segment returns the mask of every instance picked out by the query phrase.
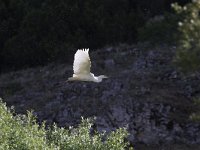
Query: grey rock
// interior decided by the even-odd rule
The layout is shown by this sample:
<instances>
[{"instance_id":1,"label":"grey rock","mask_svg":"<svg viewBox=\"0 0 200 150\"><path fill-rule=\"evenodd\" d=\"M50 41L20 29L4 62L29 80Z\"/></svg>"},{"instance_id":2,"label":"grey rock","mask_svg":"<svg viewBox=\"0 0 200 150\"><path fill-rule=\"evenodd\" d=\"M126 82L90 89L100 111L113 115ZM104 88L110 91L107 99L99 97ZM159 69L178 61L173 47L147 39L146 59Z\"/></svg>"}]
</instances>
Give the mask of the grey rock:
<instances>
[{"instance_id":1,"label":"grey rock","mask_svg":"<svg viewBox=\"0 0 200 150\"><path fill-rule=\"evenodd\" d=\"M0 94L6 96L8 104L15 106L16 112L26 113L26 109L35 109L35 114L40 122L46 120L48 125L56 122L60 126L66 126L76 125L80 122L81 116L86 117L96 117L95 126L98 131L111 131L117 128L126 126L130 134L128 138L132 143L142 143L149 144L170 143L179 142L189 144L200 144L200 124L191 123L182 116L187 117L185 111L191 104L191 97L200 91L200 78L195 76L184 77L181 73L172 66L171 61L174 48L168 47L162 47L158 49L150 49L142 52L139 48L132 46L122 45L116 48L110 47L106 49L102 49L92 53L92 57L96 59L92 68L97 69L93 72L102 72L103 69L98 70L99 64L104 64L106 70L105 74L112 76L100 83L82 82L65 82L72 73L71 65L67 64L63 64L57 65L53 64L42 68L30 69L20 72L15 72L5 75L0 76ZM11 83L20 82L20 88L13 88ZM115 55L120 62L115 62ZM180 122L177 118L184 120Z\"/></svg>"},{"instance_id":2,"label":"grey rock","mask_svg":"<svg viewBox=\"0 0 200 150\"><path fill-rule=\"evenodd\" d=\"M109 59L104 61L106 68L107 69L114 70L115 66L115 63L113 59Z\"/></svg>"}]
</instances>

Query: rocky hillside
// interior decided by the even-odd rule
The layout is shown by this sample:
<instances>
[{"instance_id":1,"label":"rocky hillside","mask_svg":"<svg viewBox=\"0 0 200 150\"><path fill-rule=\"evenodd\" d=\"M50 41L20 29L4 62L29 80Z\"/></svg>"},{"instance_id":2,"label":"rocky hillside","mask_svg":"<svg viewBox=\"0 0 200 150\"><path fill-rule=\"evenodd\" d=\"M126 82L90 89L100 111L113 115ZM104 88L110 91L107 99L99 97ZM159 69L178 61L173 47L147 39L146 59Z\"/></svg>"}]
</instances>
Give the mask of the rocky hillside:
<instances>
[{"instance_id":1,"label":"rocky hillside","mask_svg":"<svg viewBox=\"0 0 200 150\"><path fill-rule=\"evenodd\" d=\"M47 66L35 68L0 75L0 95L9 106L13 105L18 113L24 113L28 110L34 110L34 114L38 117L39 122L46 120L48 124L55 122L62 126L76 125L80 120L81 116L86 117L96 117L94 129L103 130L110 131L120 127L127 126L130 133L129 139L133 145L136 145L136 149L148 149L141 146L147 145L151 146L160 145L175 145L184 144L189 150L193 144L193 149L200 149L197 145L200 143L200 123L189 121L189 114L196 109L192 102L192 96L200 95L200 77L196 75L188 76L183 76L171 63L174 53L176 47L162 46L153 48L142 46L133 46L121 45L117 47L109 47L95 51L90 54L92 62L92 72L96 75L104 74L110 77L101 83L83 82L66 82L67 78L72 75L72 64L51 64ZM167 146L162 146L162 150L167 149Z\"/></svg>"}]
</instances>

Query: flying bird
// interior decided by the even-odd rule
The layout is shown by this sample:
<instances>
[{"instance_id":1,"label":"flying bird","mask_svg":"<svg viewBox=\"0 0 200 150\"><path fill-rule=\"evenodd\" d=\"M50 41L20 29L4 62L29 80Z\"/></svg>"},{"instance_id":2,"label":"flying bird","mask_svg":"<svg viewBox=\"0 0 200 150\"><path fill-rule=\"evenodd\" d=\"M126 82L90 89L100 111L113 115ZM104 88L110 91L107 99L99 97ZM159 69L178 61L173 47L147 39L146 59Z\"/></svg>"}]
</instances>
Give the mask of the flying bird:
<instances>
[{"instance_id":1,"label":"flying bird","mask_svg":"<svg viewBox=\"0 0 200 150\"><path fill-rule=\"evenodd\" d=\"M78 49L74 56L73 70L74 72L73 77L68 78L68 81L77 81L75 80L82 81L86 81L101 82L103 78L108 78L107 76L103 75L98 76L94 76L94 74L90 72L91 64L90 58L89 55L89 49Z\"/></svg>"}]
</instances>

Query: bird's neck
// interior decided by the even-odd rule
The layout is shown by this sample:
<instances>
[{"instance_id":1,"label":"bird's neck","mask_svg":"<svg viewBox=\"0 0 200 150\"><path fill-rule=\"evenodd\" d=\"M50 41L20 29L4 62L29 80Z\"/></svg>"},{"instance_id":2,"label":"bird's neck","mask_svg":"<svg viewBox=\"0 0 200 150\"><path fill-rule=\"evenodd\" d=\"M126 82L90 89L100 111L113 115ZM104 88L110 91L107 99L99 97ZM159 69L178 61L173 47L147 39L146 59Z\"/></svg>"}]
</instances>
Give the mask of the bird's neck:
<instances>
[{"instance_id":1,"label":"bird's neck","mask_svg":"<svg viewBox=\"0 0 200 150\"><path fill-rule=\"evenodd\" d=\"M102 78L100 77L95 77L94 75L94 82L101 82L102 80Z\"/></svg>"}]
</instances>

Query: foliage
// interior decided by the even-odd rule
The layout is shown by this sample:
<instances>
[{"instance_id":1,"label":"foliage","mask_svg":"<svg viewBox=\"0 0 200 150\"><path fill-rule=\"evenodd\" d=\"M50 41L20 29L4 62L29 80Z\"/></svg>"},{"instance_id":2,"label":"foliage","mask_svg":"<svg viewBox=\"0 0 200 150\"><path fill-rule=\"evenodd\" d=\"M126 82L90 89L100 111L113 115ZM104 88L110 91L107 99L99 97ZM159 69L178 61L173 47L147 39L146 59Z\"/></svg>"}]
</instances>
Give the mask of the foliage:
<instances>
[{"instance_id":1,"label":"foliage","mask_svg":"<svg viewBox=\"0 0 200 150\"><path fill-rule=\"evenodd\" d=\"M178 17L171 13L165 13L165 14L160 16L156 16L153 18L149 19L146 23L144 27L139 28L138 33L139 31L139 33L138 37L140 41L147 41L151 43L152 45L156 45L164 43L167 44L175 44L176 42L177 25L176 25Z\"/></svg>"},{"instance_id":2,"label":"foliage","mask_svg":"<svg viewBox=\"0 0 200 150\"><path fill-rule=\"evenodd\" d=\"M194 121L200 121L200 97L197 97L193 98L194 103L194 107L197 109L194 109L198 111L194 112L190 115L190 119Z\"/></svg>"},{"instance_id":3,"label":"foliage","mask_svg":"<svg viewBox=\"0 0 200 150\"><path fill-rule=\"evenodd\" d=\"M178 28L177 22L180 18L180 16L173 13L173 11L170 6L169 8L168 8L174 0L166 1L162 0L164 1L156 2L155 2L153 6L156 6L161 9L156 9L155 10L159 12L159 10L160 10L160 13L158 13L153 16L148 17L146 23L145 21L145 25L138 28L138 39L141 43L142 42L144 41L149 43L154 46L156 45L163 44L177 44L177 32L178 34L177 26ZM182 1L178 1L181 5L183 5L189 2L188 0L180 0ZM164 5L166 8L163 8ZM175 0L175 1L177 2L177 0Z\"/></svg>"},{"instance_id":4,"label":"foliage","mask_svg":"<svg viewBox=\"0 0 200 150\"><path fill-rule=\"evenodd\" d=\"M73 52L74 49L85 47L96 48L104 45L118 43L116 42L133 41L136 35L135 31L136 27L141 25L143 17L136 12L137 10L130 6L129 1L119 0L105 0L101 1L95 0L82 1L60 0L55 2L51 0L44 0L43 2L36 0L33 1L17 0L0 1L0 16L1 20L0 25L0 47L1 51L0 54L3 58L2 63L6 68L18 68L39 65L60 59L64 59L68 60Z\"/></svg>"},{"instance_id":5,"label":"foliage","mask_svg":"<svg viewBox=\"0 0 200 150\"><path fill-rule=\"evenodd\" d=\"M199 71L200 69L200 13L199 15L200 9L200 0L193 0L192 2L185 5L186 6L181 6L176 3L172 4L172 6L176 12L180 19L178 23L179 37L179 43L177 48L177 52L175 60L175 62L182 70L186 72L190 72Z\"/></svg>"},{"instance_id":6,"label":"foliage","mask_svg":"<svg viewBox=\"0 0 200 150\"><path fill-rule=\"evenodd\" d=\"M157 15L162 15L164 11L168 11L170 4L173 0L153 0L155 1L136 0L132 1L128 0L89 0L85 1L73 0L75 1L67 0L60 0L56 1L50 0L33 0L29 1L25 0L0 0L0 58L0 69L6 71L33 66L42 65L49 62L61 60L67 61L73 59L72 55L77 48L89 47L93 49L108 45L122 43L131 43L137 41L138 37L138 28L144 26L146 20ZM184 2L189 0L180 0Z\"/></svg>"},{"instance_id":7,"label":"foliage","mask_svg":"<svg viewBox=\"0 0 200 150\"><path fill-rule=\"evenodd\" d=\"M35 149L40 150L72 150L70 149L89 150L120 150L125 149L129 144L123 140L128 134L125 128L121 128L117 130L112 132L108 135L105 133L94 132L93 134L91 133L92 121L91 119L83 119L80 125L76 128L71 127L68 129L60 128L55 124L51 127L47 127L44 122L42 125L38 125L34 116L29 111L27 116L23 115L14 115L14 111L13 108L10 109L6 107L5 102L4 104L1 99L0 104L0 150L31 150Z\"/></svg>"},{"instance_id":8,"label":"foliage","mask_svg":"<svg viewBox=\"0 0 200 150\"><path fill-rule=\"evenodd\" d=\"M178 36L179 42L177 48L177 54L176 52L175 62L183 72L188 73L197 73L197 76L200 69L200 0L192 0L192 2L185 5L186 6L181 6L176 3L172 4L172 8L174 9L176 13L179 17L178 28L179 34L179 38ZM198 111L194 112L190 115L190 119L197 121L199 121L200 119L200 112ZM196 110L199 110L200 102L200 98L195 96L194 100L194 104L196 108Z\"/></svg>"}]
</instances>

